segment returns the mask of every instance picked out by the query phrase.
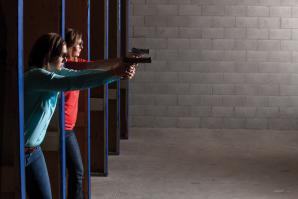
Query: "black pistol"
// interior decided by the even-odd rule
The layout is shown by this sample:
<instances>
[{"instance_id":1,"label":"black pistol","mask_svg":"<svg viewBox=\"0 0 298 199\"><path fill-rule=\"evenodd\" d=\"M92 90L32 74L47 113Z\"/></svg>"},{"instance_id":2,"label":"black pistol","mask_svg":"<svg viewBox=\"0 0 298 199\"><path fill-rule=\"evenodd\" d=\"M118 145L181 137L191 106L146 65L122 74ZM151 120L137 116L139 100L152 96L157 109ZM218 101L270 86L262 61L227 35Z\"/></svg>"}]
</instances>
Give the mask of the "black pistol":
<instances>
[{"instance_id":1,"label":"black pistol","mask_svg":"<svg viewBox=\"0 0 298 199\"><path fill-rule=\"evenodd\" d=\"M143 54L149 54L149 49L144 49L136 48L132 48L131 51L131 53L142 55Z\"/></svg>"},{"instance_id":2,"label":"black pistol","mask_svg":"<svg viewBox=\"0 0 298 199\"><path fill-rule=\"evenodd\" d=\"M148 54L149 54L149 49L132 48L130 52L133 55L137 57L124 57L124 60L122 60L126 63L136 64L139 63L151 63L151 57L147 57L143 55Z\"/></svg>"}]
</instances>

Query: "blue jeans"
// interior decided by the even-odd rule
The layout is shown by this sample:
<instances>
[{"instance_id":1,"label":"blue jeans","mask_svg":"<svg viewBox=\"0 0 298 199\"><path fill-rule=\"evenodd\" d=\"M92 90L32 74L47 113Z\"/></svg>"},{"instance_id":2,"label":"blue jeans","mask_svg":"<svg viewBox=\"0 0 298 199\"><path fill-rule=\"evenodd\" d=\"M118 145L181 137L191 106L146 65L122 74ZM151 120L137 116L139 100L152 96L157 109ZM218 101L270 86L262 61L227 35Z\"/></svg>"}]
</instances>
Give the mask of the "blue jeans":
<instances>
[{"instance_id":1,"label":"blue jeans","mask_svg":"<svg viewBox=\"0 0 298 199\"><path fill-rule=\"evenodd\" d=\"M68 171L68 198L71 199L82 199L83 197L83 191L82 186L84 169L83 171L83 164L79 146L77 140L76 136L74 132L75 131L65 131L66 135L65 141L66 143L66 164Z\"/></svg>"},{"instance_id":2,"label":"blue jeans","mask_svg":"<svg viewBox=\"0 0 298 199\"><path fill-rule=\"evenodd\" d=\"M28 153L25 154L25 167L26 179L26 187L27 195L28 193L30 199L52 199L52 196L50 182L47 168L44 156L40 146L38 146L34 152Z\"/></svg>"}]
</instances>

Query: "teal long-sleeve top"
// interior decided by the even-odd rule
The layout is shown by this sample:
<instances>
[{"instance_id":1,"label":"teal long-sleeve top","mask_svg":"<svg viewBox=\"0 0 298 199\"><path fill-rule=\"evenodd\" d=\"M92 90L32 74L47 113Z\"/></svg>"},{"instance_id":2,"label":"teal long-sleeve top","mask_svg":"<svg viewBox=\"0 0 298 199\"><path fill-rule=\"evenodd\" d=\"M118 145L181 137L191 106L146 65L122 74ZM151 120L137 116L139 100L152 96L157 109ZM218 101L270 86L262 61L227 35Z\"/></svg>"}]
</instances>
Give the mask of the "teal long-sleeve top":
<instances>
[{"instance_id":1,"label":"teal long-sleeve top","mask_svg":"<svg viewBox=\"0 0 298 199\"><path fill-rule=\"evenodd\" d=\"M58 96L61 91L75 90L79 90L94 87L120 79L114 76L109 72L98 70L71 70L63 67L60 71L50 72L41 68L34 68L25 73L24 78L24 119L25 147L34 147L40 145L44 139L46 131L54 112L57 102Z\"/></svg>"}]
</instances>

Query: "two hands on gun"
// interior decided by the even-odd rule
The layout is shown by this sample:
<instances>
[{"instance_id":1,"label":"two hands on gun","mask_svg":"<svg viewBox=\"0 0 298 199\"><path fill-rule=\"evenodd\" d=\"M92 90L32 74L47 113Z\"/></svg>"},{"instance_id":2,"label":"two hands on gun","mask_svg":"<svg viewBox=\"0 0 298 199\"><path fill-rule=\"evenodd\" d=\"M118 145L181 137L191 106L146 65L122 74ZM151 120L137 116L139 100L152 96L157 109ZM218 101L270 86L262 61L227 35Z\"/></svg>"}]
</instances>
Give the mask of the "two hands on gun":
<instances>
[{"instance_id":1,"label":"two hands on gun","mask_svg":"<svg viewBox=\"0 0 298 199\"><path fill-rule=\"evenodd\" d=\"M151 57L146 57L143 55L148 54L149 54L149 49L144 49L132 48L131 52L129 52L127 56L120 58L115 58L107 60L102 60L87 62L69 62L65 63L66 67L78 70L87 69L95 69L107 71L110 71L113 75L121 77L123 79L130 79L135 75L136 67L137 67L139 63L151 63Z\"/></svg>"},{"instance_id":2,"label":"two hands on gun","mask_svg":"<svg viewBox=\"0 0 298 199\"><path fill-rule=\"evenodd\" d=\"M126 67L126 72L127 72L126 76L123 77L123 79L130 79L134 76L136 68L137 67L139 63L151 63L151 57L145 57L146 54L149 54L149 49L146 49L132 48L131 52L128 53L128 56L124 57L121 61L125 64L123 65L128 65L128 67Z\"/></svg>"}]
</instances>

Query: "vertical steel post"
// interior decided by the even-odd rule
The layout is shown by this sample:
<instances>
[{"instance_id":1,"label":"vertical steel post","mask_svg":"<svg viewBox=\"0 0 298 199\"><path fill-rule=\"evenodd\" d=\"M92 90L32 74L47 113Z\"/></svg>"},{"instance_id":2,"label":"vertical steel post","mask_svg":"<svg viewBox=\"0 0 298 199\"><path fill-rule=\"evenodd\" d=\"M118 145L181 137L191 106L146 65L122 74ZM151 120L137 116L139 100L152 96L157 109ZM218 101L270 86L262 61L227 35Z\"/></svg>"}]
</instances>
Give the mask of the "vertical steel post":
<instances>
[{"instance_id":1,"label":"vertical steel post","mask_svg":"<svg viewBox=\"0 0 298 199\"><path fill-rule=\"evenodd\" d=\"M121 33L122 27L121 29L122 25L122 13L121 11L122 7L122 3L121 1L123 0L117 0L117 42L118 40L117 45L117 57L120 57L121 55L121 46L122 48L121 41Z\"/></svg>"},{"instance_id":2,"label":"vertical steel post","mask_svg":"<svg viewBox=\"0 0 298 199\"><path fill-rule=\"evenodd\" d=\"M91 161L91 138L90 140L91 135L90 120L91 120L90 111L91 111L90 106L90 89L88 89L87 104L87 114L88 120L87 118L88 123L87 134L87 151L88 155L87 160L88 161L87 165L87 172L88 194L88 198L90 199L91 197L91 182L90 175L91 167L90 169ZM87 25L87 33L88 57L88 61L90 61L91 50L90 47L90 25L91 7L91 0L88 0L88 6Z\"/></svg>"},{"instance_id":3,"label":"vertical steel post","mask_svg":"<svg viewBox=\"0 0 298 199\"><path fill-rule=\"evenodd\" d=\"M121 14L122 16L121 7L122 7L121 0L117 0L117 57L121 57L121 33L122 19ZM121 110L120 101L121 103L120 92L120 80L118 80L117 83L117 97L116 95L117 103L117 137L118 135L117 141L118 146L120 146L120 141L121 123L120 108ZM120 153L120 147L119 148L119 155Z\"/></svg>"},{"instance_id":4,"label":"vertical steel post","mask_svg":"<svg viewBox=\"0 0 298 199\"><path fill-rule=\"evenodd\" d=\"M20 163L19 161L20 171L20 197L21 199L25 199L26 198L25 177L25 168L24 139L24 78L23 73L24 73L23 69L24 65L23 56L23 15L24 11L23 0L18 0L18 90L19 96L18 94L19 102L19 136L20 134L19 146L20 148L19 153Z\"/></svg>"},{"instance_id":5,"label":"vertical steel post","mask_svg":"<svg viewBox=\"0 0 298 199\"><path fill-rule=\"evenodd\" d=\"M108 150L109 152L108 143L108 134L109 128L108 130L109 122L109 112L108 114L109 107L108 109L109 95L108 84L105 84L104 87L104 93L105 91L104 98L104 105L105 123L104 130L105 128L105 136L106 146L105 151L106 157L104 167L104 176L107 176L108 174ZM104 24L105 28L104 30L105 34L105 38L104 45L105 43L104 52L104 59L108 60L109 58L109 0L105 0L105 10L104 8L105 15L104 20L105 20Z\"/></svg>"},{"instance_id":6,"label":"vertical steel post","mask_svg":"<svg viewBox=\"0 0 298 199\"><path fill-rule=\"evenodd\" d=\"M64 115L64 94L65 93L61 92L61 95L59 107L59 113L60 117L59 121L60 133L60 175L61 173L60 180L60 197L61 199L65 199L66 197L66 161L65 142L65 132L64 127L65 122ZM61 0L61 15L60 22L61 24L60 29L60 33L63 38L65 37L65 0Z\"/></svg>"},{"instance_id":7,"label":"vertical steel post","mask_svg":"<svg viewBox=\"0 0 298 199\"><path fill-rule=\"evenodd\" d=\"M127 9L126 18L126 30L124 31L127 31L127 41L126 52L127 50L127 49L131 49L131 44L129 40L131 34L130 31L131 31L129 27L130 27L130 23L129 25L130 19L130 13L131 9L130 4L131 6L130 0L126 0L126 11ZM129 128L130 124L129 115L129 105L130 97L129 93L130 89L130 83L128 80L127 84L126 93L126 104L127 110L126 108L127 124L128 133L126 134L129 134Z\"/></svg>"}]
</instances>

